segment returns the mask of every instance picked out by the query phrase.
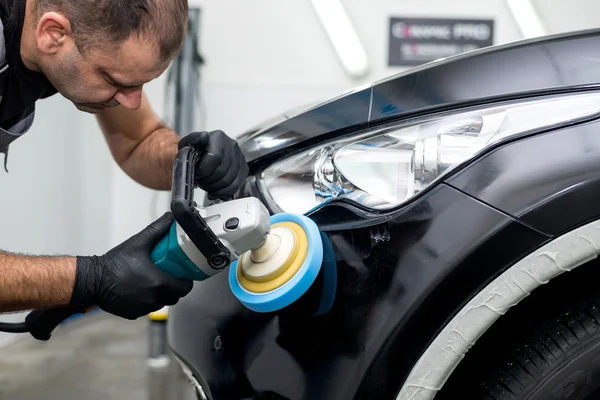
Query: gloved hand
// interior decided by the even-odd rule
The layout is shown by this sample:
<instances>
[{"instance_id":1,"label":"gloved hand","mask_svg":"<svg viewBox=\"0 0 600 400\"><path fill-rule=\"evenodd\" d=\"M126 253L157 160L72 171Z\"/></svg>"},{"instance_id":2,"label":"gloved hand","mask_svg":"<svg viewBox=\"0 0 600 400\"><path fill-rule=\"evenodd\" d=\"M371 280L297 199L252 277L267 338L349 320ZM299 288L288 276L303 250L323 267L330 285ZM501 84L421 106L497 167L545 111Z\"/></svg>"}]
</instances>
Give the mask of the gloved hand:
<instances>
[{"instance_id":1,"label":"gloved hand","mask_svg":"<svg viewBox=\"0 0 600 400\"><path fill-rule=\"evenodd\" d=\"M168 212L143 230L101 256L78 256L76 263L76 277L70 305L87 307L96 305L105 311L124 318L132 320L158 310L167 305L173 305L190 292L193 286L193 282L179 279L159 269L151 260L151 253L155 245L167 234L174 219L172 213Z\"/></svg>"},{"instance_id":2,"label":"gloved hand","mask_svg":"<svg viewBox=\"0 0 600 400\"><path fill-rule=\"evenodd\" d=\"M183 137L179 143L179 149L189 145L197 150L201 156L200 162L196 164L196 168L194 172L195 182L200 188L206 192L209 198L219 198L223 199L231 197L241 187L248 175L249 169L244 156L237 142L219 130L208 132L195 132Z\"/></svg>"}]
</instances>

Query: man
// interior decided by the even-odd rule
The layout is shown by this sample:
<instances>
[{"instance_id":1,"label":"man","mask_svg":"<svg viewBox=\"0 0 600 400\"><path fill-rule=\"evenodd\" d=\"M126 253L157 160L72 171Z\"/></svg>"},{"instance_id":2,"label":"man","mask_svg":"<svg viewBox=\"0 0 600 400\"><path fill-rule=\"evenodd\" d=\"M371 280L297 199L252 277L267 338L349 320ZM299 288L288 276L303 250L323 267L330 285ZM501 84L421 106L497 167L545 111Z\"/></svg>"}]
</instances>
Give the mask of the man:
<instances>
[{"instance_id":1,"label":"man","mask_svg":"<svg viewBox=\"0 0 600 400\"><path fill-rule=\"evenodd\" d=\"M228 197L235 193L247 176L248 169L237 143L219 131L192 133L182 138L163 124L151 109L142 89L143 85L160 76L181 49L187 27L187 0L0 0L0 19L3 25L5 46L0 46L0 86L0 150L7 159L10 145L31 127L36 100L59 94L71 101L79 110L95 114L116 163L134 180L147 187L159 190L170 190L173 163L178 149L187 145L194 146L204 154L196 173L198 185L213 197ZM129 319L134 319L176 302L191 291L192 282L177 279L159 270L149 257L153 247L167 232L173 221L172 213L167 213L133 237L100 256L24 256L0 251L0 312L68 305L86 307L95 305L112 314Z\"/></svg>"}]
</instances>

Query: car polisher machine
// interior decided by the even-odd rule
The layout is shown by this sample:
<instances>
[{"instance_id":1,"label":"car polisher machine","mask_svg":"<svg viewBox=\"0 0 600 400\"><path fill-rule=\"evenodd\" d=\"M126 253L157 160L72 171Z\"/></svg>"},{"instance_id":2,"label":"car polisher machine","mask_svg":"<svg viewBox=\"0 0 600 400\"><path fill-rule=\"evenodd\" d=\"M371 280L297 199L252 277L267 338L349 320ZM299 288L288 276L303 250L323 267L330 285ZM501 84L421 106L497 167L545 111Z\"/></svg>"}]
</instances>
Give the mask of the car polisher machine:
<instances>
[{"instance_id":1,"label":"car polisher machine","mask_svg":"<svg viewBox=\"0 0 600 400\"><path fill-rule=\"evenodd\" d=\"M194 173L196 165L200 160L201 154L191 147L183 147L177 154L174 165L171 195L171 209L175 220L168 233L155 247L151 254L153 262L162 270L182 279L201 281L223 271L229 266L228 281L233 295L248 309L262 314L284 309L302 297L316 281L322 267L324 250L323 238L316 224L305 215L285 213L270 215L267 209L256 197L241 198L205 206L194 201ZM30 311L23 323L12 324L0 323L0 331L11 332L28 332L37 340L48 340L53 330L67 318L91 310L70 306Z\"/></svg>"}]
</instances>

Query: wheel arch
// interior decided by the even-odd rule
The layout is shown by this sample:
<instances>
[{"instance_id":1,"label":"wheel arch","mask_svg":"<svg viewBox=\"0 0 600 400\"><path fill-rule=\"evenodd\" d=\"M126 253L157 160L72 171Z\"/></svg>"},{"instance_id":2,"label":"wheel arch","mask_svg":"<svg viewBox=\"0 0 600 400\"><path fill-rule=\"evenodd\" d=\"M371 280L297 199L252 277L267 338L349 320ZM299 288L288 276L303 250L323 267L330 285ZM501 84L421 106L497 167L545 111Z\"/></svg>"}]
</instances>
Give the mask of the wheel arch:
<instances>
[{"instance_id":1,"label":"wheel arch","mask_svg":"<svg viewBox=\"0 0 600 400\"><path fill-rule=\"evenodd\" d=\"M508 310L517 306L534 291L565 273L596 259L600 251L600 218L569 231L553 239L517 262L493 280L468 301L450 320L442 329L418 359L397 393L396 400L428 400L433 399L462 361L467 353L477 342Z\"/></svg>"}]
</instances>

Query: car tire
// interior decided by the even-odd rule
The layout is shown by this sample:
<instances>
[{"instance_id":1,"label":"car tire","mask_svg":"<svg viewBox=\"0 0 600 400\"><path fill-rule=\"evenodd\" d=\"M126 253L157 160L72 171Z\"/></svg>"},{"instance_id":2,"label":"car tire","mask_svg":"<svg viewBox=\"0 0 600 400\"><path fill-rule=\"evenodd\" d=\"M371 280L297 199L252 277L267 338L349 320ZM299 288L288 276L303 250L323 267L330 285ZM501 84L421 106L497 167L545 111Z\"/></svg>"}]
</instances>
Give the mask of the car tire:
<instances>
[{"instance_id":1,"label":"car tire","mask_svg":"<svg viewBox=\"0 0 600 400\"><path fill-rule=\"evenodd\" d=\"M600 399L600 296L594 296L548 322L524 339L521 343L480 386L473 399L482 400L585 400Z\"/></svg>"}]
</instances>

